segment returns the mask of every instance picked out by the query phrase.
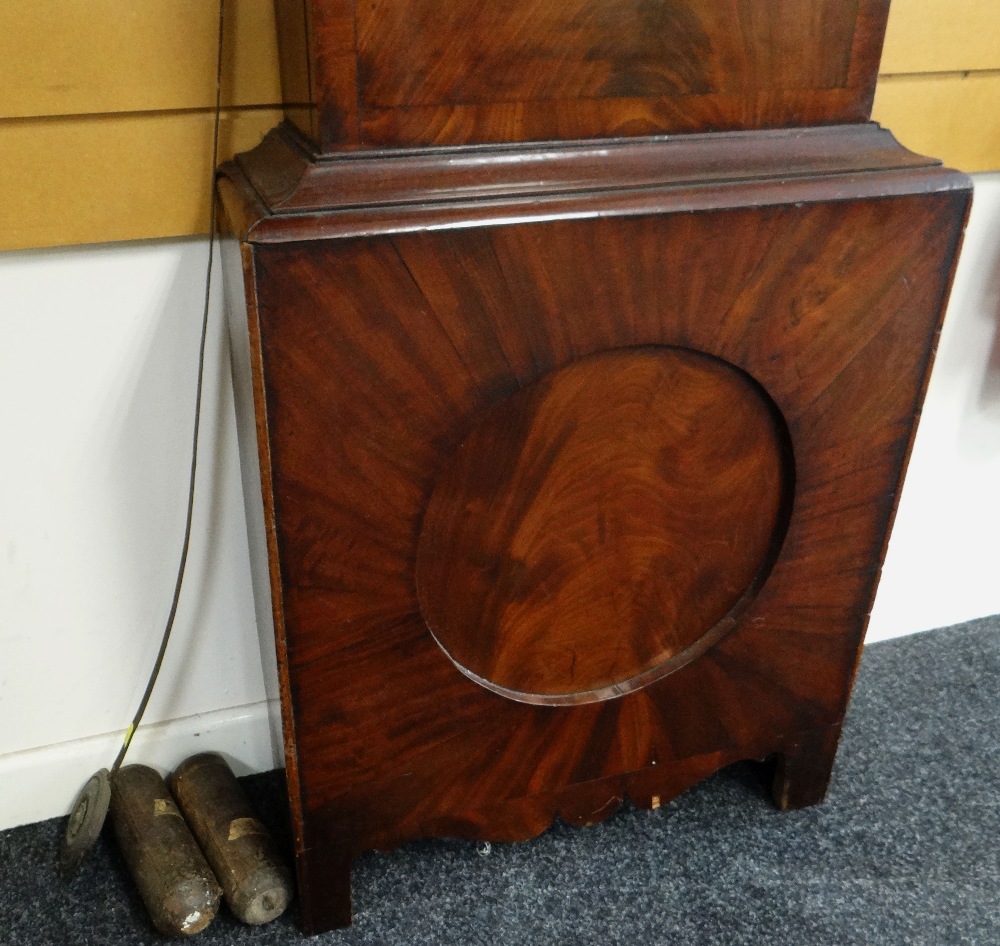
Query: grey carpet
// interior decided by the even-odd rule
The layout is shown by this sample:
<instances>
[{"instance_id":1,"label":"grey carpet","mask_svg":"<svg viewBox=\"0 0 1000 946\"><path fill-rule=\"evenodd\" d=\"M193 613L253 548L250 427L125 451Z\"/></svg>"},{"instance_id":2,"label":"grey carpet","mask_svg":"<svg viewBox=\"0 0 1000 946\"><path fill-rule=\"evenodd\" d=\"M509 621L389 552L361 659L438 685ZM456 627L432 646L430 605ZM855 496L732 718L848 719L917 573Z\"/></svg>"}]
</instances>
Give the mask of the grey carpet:
<instances>
[{"instance_id":1,"label":"grey carpet","mask_svg":"<svg viewBox=\"0 0 1000 946\"><path fill-rule=\"evenodd\" d=\"M534 842L491 847L443 841L412 844L391 854L369 854L354 868L355 926L311 941L352 946L359 944L491 944L754 944L867 944L1000 944L1000 621L999 617L870 646L865 652L829 798L822 807L784 815L774 810L765 794L763 769L750 763L724 771L655 813L625 808L603 825L581 831L558 825ZM104 839L71 886L56 880L51 864L61 821L49 821L0 834L0 942L14 946L158 943L111 841ZM298 943L294 907L288 916L264 928L243 928L224 911L198 941L203 944ZM281 779L274 773L246 780L265 820L282 824Z\"/></svg>"}]
</instances>

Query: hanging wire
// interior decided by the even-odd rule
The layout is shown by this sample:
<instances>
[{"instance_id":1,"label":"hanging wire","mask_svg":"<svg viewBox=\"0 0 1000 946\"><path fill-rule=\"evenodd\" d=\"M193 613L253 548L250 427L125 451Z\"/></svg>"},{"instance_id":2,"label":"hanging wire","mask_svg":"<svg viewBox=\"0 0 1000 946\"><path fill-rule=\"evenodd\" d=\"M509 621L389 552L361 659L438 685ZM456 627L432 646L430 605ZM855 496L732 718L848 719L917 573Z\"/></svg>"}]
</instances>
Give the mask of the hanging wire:
<instances>
[{"instance_id":1,"label":"hanging wire","mask_svg":"<svg viewBox=\"0 0 1000 946\"><path fill-rule=\"evenodd\" d=\"M215 171L218 165L222 92L224 17L225 0L219 0L216 81L210 181L209 249L206 274L197 375L188 495L185 528L172 601L158 653L138 708L124 736L123 743L111 768L112 775L120 768L147 707L160 672L175 620L189 551L193 517L206 350L214 257L216 222L216 202L214 192Z\"/></svg>"}]
</instances>

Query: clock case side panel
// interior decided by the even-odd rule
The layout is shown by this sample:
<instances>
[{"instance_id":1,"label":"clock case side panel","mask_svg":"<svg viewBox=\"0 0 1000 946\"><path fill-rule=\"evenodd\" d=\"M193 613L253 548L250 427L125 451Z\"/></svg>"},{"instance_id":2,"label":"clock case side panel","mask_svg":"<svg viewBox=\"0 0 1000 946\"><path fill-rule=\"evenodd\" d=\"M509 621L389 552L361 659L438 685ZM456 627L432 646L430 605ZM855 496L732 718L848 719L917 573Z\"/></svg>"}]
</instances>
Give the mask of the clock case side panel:
<instances>
[{"instance_id":1,"label":"clock case side panel","mask_svg":"<svg viewBox=\"0 0 1000 946\"><path fill-rule=\"evenodd\" d=\"M248 208L225 179L220 177L217 190L221 206L219 233L241 472L257 630L260 640L272 748L284 767L290 802L295 852L302 850L302 811L295 732L295 719L290 696L281 584L275 533L270 451L260 357L260 340L257 316L257 292L252 245L239 241L240 220L245 222Z\"/></svg>"},{"instance_id":2,"label":"clock case side panel","mask_svg":"<svg viewBox=\"0 0 1000 946\"><path fill-rule=\"evenodd\" d=\"M784 808L816 802L824 792L868 610L863 611L850 641L845 642L842 695L833 725L794 731L725 751L685 757L660 768L568 784L564 792L543 793L465 813L456 819L441 810L436 819L425 811L415 832L412 823L398 834L380 829L365 835L364 814L333 805L327 812L321 788L295 815L303 842L298 847L307 925L314 930L349 921L349 867L351 853L366 846L390 846L408 837L442 834L513 839L539 832L558 814L575 823L588 823L615 809L620 798L630 794L638 803L654 807L729 762L779 752L784 759L776 781L776 798ZM337 206L337 190L328 191L331 210L305 213L273 213L238 169L229 168L230 181L222 183L237 210L237 229L258 245L252 252L300 251L304 260L328 240L367 241L374 231L387 235L403 230L419 234L447 219L461 228L512 224L511 215L529 219L517 191L485 201L471 198L466 188L416 206L387 204L383 215ZM938 324L968 203L968 181L927 161L917 162L901 149L873 169L869 147L855 153L856 170L821 168L799 180L797 196L814 201L880 200L903 194L954 192L951 248L942 251L934 281L938 291ZM749 209L786 204L789 184L779 160L770 174L734 183L732 173L723 166L714 181L691 187L671 184L669 165L660 184L622 194L613 212L625 216L741 206ZM542 195L536 217L551 219L553 212L544 202L552 199L566 219L584 216L619 193L615 188L572 195ZM890 520L916 420L907 430L883 521ZM716 156L735 165L754 152L751 146L742 156L721 142ZM930 366L931 350L927 350L916 389L922 393ZM293 714L294 693L286 687L282 699L288 724ZM353 847L344 831L355 814L360 832ZM883 540L867 599L870 603L884 547ZM258 427L262 450L270 450L267 428ZM792 136L787 140L789 160L797 152ZM263 383L263 366L258 357L255 369ZM281 574L272 570L272 580L280 587ZM388 796L386 812L397 803ZM272 547L271 561L277 562L277 548Z\"/></svg>"},{"instance_id":3,"label":"clock case side panel","mask_svg":"<svg viewBox=\"0 0 1000 946\"><path fill-rule=\"evenodd\" d=\"M477 688L450 670L414 612L408 577L416 525L436 468L479 412L531 379L606 347L673 343L724 358L757 378L789 420L797 453L798 507L776 572L765 586L812 587L824 600L843 601L838 583L851 581L849 613L840 604L824 620L785 610L784 624L840 622L834 659L838 681L852 670L932 348L946 276L965 203L964 193L928 196L712 213L520 224L508 227L275 245L261 257L268 294L267 383L275 389L274 447L282 473L288 596L299 632L289 643L290 660L311 722L304 737L317 753L331 723L346 728L335 741L350 766L351 720L363 732L370 720L334 708L341 702L368 706L381 676L385 693L406 687L405 670L393 667L394 655L409 660L421 680L437 680L451 696L454 720L475 709ZM601 312L627 303L628 281L601 290L579 261L608 276L627 264L607 247L632 247L638 260L671 259L671 247L701 247L683 258L681 270L694 274L720 244L713 227L729 228L743 239L761 226L767 261L743 260L759 286L743 295L743 270L727 277L717 270L687 295L721 286L730 295L703 302L742 321L720 339L694 306L676 321L614 324L593 313L560 327L557 311L586 312L588 292ZM457 285L439 268L456 260L463 285L482 260L496 274L493 256L510 261L507 285L517 282L521 290L493 311L516 326L517 347L467 388L454 379L473 360L465 349L455 359L430 315L436 305L413 286L440 287L439 301ZM846 702L847 682L826 691L802 728L838 723ZM863 535L837 536L857 514L842 496L867 498ZM536 294L526 258L537 274L565 269L570 275ZM482 297L467 293L457 310L479 323ZM800 297L771 283L790 264ZM380 615L369 642L362 631L369 599ZM334 767L310 793L315 801L334 790ZM881 222L857 252L854 226ZM830 577L815 563L817 539L831 568L843 570ZM919 287L919 320L906 317L913 284ZM893 375L873 387L864 375L883 366ZM866 471L869 439L879 445L878 466ZM904 242L879 258L875 244L897 239ZM489 275L488 292L504 293L504 280ZM651 293L658 268L654 262L642 278ZM355 442L346 454L331 444L345 436ZM795 551L797 581L789 577L788 548ZM708 750L701 741L677 752L679 756ZM334 631L342 607L353 623ZM849 313L858 325L839 325L837 312ZM864 425L891 421L892 429L868 431ZM430 722L435 712L432 699L422 711ZM834 312L823 318L808 314L817 307ZM357 737L369 750L377 734ZM668 295L683 289L675 283L661 290ZM812 273L797 272L812 257ZM346 541L363 522L366 532ZM392 469L406 476L396 487ZM370 659L351 664L371 647ZM808 646L797 659L813 660ZM561 299L554 310L542 298ZM886 390L886 404L872 393Z\"/></svg>"}]
</instances>

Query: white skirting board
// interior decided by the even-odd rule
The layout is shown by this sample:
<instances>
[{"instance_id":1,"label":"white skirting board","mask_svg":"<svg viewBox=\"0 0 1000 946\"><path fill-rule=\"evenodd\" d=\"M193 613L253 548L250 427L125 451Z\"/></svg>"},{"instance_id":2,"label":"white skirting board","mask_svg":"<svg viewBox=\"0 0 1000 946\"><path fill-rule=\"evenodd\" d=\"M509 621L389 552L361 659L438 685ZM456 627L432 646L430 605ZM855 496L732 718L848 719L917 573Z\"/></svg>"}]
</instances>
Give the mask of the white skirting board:
<instances>
[{"instance_id":1,"label":"white skirting board","mask_svg":"<svg viewBox=\"0 0 1000 946\"><path fill-rule=\"evenodd\" d=\"M0 470L0 829L64 814L87 776L113 760L153 662L172 590L183 522L197 340L206 243L199 239L0 254L0 430L4 431L5 458ZM1000 174L977 175L973 214L869 630L870 642L1000 612L1000 332ZM129 758L167 770L195 751L216 750L228 755L239 774L282 765L273 694L273 653L262 655L253 598L221 294L216 294L209 343L202 453L191 556L173 639L147 716Z\"/></svg>"},{"instance_id":2,"label":"white skirting board","mask_svg":"<svg viewBox=\"0 0 1000 946\"><path fill-rule=\"evenodd\" d=\"M278 707L262 702L140 727L131 745L125 764L141 761L166 775L189 756L202 751L220 752L227 759L237 777L282 766L281 746L272 746L268 715ZM93 773L103 767L109 767L120 749L124 731L106 734L0 756L0 829L63 815L68 812L78 791Z\"/></svg>"}]
</instances>

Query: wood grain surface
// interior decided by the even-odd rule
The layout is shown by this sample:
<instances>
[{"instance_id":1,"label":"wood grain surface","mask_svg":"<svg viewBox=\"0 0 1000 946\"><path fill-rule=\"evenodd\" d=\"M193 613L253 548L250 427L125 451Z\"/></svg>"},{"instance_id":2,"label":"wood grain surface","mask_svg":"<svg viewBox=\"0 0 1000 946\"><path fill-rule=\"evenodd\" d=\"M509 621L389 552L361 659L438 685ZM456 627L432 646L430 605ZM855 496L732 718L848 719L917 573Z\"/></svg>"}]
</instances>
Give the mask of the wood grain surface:
<instances>
[{"instance_id":1,"label":"wood grain surface","mask_svg":"<svg viewBox=\"0 0 1000 946\"><path fill-rule=\"evenodd\" d=\"M786 809L823 799L969 205L969 181L901 148L868 119L888 0L515 0L499 5L413 0L282 0L293 73L308 80L314 121L275 135L227 170L222 189L247 276L246 325L233 324L245 362L235 373L254 394L241 402L244 455L259 454L261 480L256 535L269 565L304 928L313 932L351 922L350 865L357 852L440 835L514 842L540 833L558 817L578 826L602 821L626 800L654 808L731 761L777 757L773 796Z\"/></svg>"},{"instance_id":2,"label":"wood grain surface","mask_svg":"<svg viewBox=\"0 0 1000 946\"><path fill-rule=\"evenodd\" d=\"M563 705L612 698L648 683L693 659L729 629L765 576L770 553L780 541L779 514L792 489L778 419L767 399L748 378L719 361L677 348L619 350L576 361L502 402L477 423L439 477L424 515L415 562L415 575L423 616L446 653L473 679L515 700Z\"/></svg>"},{"instance_id":3,"label":"wood grain surface","mask_svg":"<svg viewBox=\"0 0 1000 946\"><path fill-rule=\"evenodd\" d=\"M307 927L315 930L350 920L348 870L354 852L439 834L496 840L520 840L544 830L557 815L580 825L602 819L626 797L647 807L665 800L731 760L787 754L776 791L789 805L818 801L825 788L860 646L968 203L968 183L959 175L905 162L899 167L801 179L791 202L757 203L775 180L729 184L701 185L738 205L692 212L685 188L640 188L620 216L596 214L610 194L597 188L565 196L565 219L516 219L517 197L389 206L379 234L354 236L330 224L341 211L277 214L247 248L249 320L279 652L285 681L285 721ZM427 625L417 591L417 557L427 507L461 446L491 410L568 368L612 351L671 345L727 362L765 390L786 424L796 467L787 535L767 579L731 629L695 660L640 689L600 702L552 706L515 701L474 682L445 655ZM229 210L252 233L237 169ZM788 135L788 162L795 162L795 135Z\"/></svg>"},{"instance_id":4,"label":"wood grain surface","mask_svg":"<svg viewBox=\"0 0 1000 946\"><path fill-rule=\"evenodd\" d=\"M442 3L438 0L375 0L358 6L358 55L364 66L360 87L363 105L375 108L514 101L651 98L789 87L828 89L845 84L858 0L835 4L819 0L779 0L766 3L727 0L695 3L688 0L511 0L504 4Z\"/></svg>"},{"instance_id":5,"label":"wood grain surface","mask_svg":"<svg viewBox=\"0 0 1000 946\"><path fill-rule=\"evenodd\" d=\"M462 0L379 0L357 5L341 0L281 0L278 23L300 21L309 39L303 47L300 29L279 31L283 56L296 76L309 75L315 120L299 124L326 152L345 148L400 147L644 135L714 129L781 127L863 120L868 116L888 10L887 0L513 0L502 4L477 4Z\"/></svg>"},{"instance_id":6,"label":"wood grain surface","mask_svg":"<svg viewBox=\"0 0 1000 946\"><path fill-rule=\"evenodd\" d=\"M271 131L259 147L236 158L244 177L253 181L253 198L272 211L324 212L322 219L306 218L310 229L322 224L329 234L331 219L368 216L377 208L390 207L387 230L404 227L403 218L414 205L421 224L427 219L427 203L460 208L467 222L470 208L460 202L501 199L509 214L516 198L525 198L516 211L522 215L547 204L560 195L640 192L641 207L648 210L650 195L642 189L669 189L675 202L677 189L687 186L700 193L729 185L728 204L745 199L755 184L769 185L778 175L784 188L779 199L802 178L814 190L820 175L842 181L844 175L852 175L854 188L865 186L861 172L927 169L939 166L941 161L905 151L888 131L868 122L861 125L731 133L722 139L716 134L695 134L663 140L604 140L592 142L551 142L543 149L493 145L457 150L443 149L411 153L310 155L308 141L287 125ZM287 215L271 223L259 211L253 215L253 242L295 238ZM571 212L579 212L579 200L567 204ZM885 180L876 179L884 192Z\"/></svg>"}]
</instances>

